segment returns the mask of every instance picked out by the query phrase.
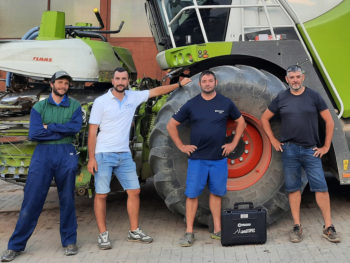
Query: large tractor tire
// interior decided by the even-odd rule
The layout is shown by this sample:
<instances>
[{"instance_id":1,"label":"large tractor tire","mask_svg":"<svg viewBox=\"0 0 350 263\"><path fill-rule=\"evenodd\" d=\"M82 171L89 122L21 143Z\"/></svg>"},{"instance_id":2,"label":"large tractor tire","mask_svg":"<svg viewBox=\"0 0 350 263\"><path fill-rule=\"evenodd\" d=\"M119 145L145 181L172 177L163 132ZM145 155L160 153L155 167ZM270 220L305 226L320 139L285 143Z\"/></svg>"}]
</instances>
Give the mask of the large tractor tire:
<instances>
[{"instance_id":1,"label":"large tractor tire","mask_svg":"<svg viewBox=\"0 0 350 263\"><path fill-rule=\"evenodd\" d=\"M288 199L284 190L284 181L281 162L281 154L272 149L271 145L261 126L259 119L273 98L281 91L287 89L277 77L267 72L248 66L238 65L240 66L220 66L210 69L216 74L218 81L217 91L231 99L242 113L246 121L247 126L235 152L231 153L228 159L229 175L227 186L227 193L223 199L222 208L233 208L234 202L253 202L255 206L261 206L267 209L267 220L269 224L277 220L283 213L289 209ZM167 123L174 113L189 99L200 93L199 83L199 74L192 77L192 82L174 92L158 114L155 127L152 132L150 139L150 163L154 173L154 181L155 187L160 196L164 199L167 206L171 211L185 215L185 198L184 194L187 169L187 156L178 150L170 138L166 129ZM196 221L211 226L211 220L208 202L209 192L206 188L199 198L199 204ZM190 128L187 122L179 125L179 134L185 144L189 143L190 137ZM227 139L231 139L235 129L235 121L229 121L227 127ZM272 120L271 125L275 135L279 134L279 123Z\"/></svg>"}]
</instances>

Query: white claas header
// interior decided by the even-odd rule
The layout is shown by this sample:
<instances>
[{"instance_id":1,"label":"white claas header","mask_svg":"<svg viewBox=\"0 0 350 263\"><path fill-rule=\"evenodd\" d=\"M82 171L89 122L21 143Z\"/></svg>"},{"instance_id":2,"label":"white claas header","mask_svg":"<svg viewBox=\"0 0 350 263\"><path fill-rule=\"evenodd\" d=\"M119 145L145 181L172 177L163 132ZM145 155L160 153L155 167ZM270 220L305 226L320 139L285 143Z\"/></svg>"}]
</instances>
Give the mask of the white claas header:
<instances>
[{"instance_id":1,"label":"white claas header","mask_svg":"<svg viewBox=\"0 0 350 263\"><path fill-rule=\"evenodd\" d=\"M98 64L91 48L83 41L79 39L64 39L62 40L41 41L33 40L21 40L0 42L0 70L16 73L22 75L41 78L50 78L54 72L61 70L67 71L72 77L74 81L98 81L99 71Z\"/></svg>"}]
</instances>

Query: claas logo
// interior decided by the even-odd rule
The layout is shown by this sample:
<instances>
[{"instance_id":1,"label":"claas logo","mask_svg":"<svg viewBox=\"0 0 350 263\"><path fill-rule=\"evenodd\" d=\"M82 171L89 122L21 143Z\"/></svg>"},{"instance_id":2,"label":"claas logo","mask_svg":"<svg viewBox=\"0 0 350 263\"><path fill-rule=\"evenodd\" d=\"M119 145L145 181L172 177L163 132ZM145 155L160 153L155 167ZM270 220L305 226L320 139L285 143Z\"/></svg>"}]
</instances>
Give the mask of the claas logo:
<instances>
[{"instance_id":1,"label":"claas logo","mask_svg":"<svg viewBox=\"0 0 350 263\"><path fill-rule=\"evenodd\" d=\"M33 61L37 61L48 62L52 62L52 58L46 57L33 57Z\"/></svg>"}]
</instances>

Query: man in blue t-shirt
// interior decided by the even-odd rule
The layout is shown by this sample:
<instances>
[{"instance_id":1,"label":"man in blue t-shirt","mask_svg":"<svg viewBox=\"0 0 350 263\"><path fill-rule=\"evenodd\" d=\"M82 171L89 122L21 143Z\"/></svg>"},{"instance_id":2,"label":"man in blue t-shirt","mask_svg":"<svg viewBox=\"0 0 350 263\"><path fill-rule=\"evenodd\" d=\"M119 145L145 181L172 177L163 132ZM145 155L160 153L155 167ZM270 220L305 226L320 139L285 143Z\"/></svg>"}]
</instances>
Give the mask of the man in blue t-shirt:
<instances>
[{"instance_id":1,"label":"man in blue t-shirt","mask_svg":"<svg viewBox=\"0 0 350 263\"><path fill-rule=\"evenodd\" d=\"M214 232L210 235L214 239L221 239L221 201L222 197L226 192L226 186L228 174L227 161L226 156L235 149L245 128L245 123L244 119L239 111L231 100L215 91L218 82L214 73L210 71L203 71L200 76L199 83L201 89L201 93L190 100L181 107L179 111L175 113L168 123L167 128L168 132L178 149L189 156L188 165L185 196L187 196L186 203L186 232L184 236L180 241L181 246L190 246L194 243L193 225L198 205L198 197L207 184L210 192L209 201L209 206L213 217L214 225ZM177 127L187 119L191 126L191 145L185 145L180 138ZM226 124L229 117L237 122L236 133L231 143L226 143Z\"/></svg>"},{"instance_id":2,"label":"man in blue t-shirt","mask_svg":"<svg viewBox=\"0 0 350 263\"><path fill-rule=\"evenodd\" d=\"M315 192L316 199L317 203L321 210L324 220L323 237L332 242L341 242L332 223L331 217L330 200L327 185L322 167L321 157L328 152L331 144L333 134L334 122L325 102L319 94L303 85L305 76L300 66L294 65L287 69L286 81L289 85L289 89L278 94L268 107L261 117L261 121L264 129L276 151L281 151L285 181L285 187L288 194L294 225L289 237L291 242L300 242L303 238L303 233L300 221L300 210L302 181L301 176L302 175L301 168L305 170L309 183L311 191ZM276 114L280 115L281 123L281 138L279 141L273 134L269 120ZM325 121L325 140L323 146L319 138L318 115Z\"/></svg>"}]
</instances>

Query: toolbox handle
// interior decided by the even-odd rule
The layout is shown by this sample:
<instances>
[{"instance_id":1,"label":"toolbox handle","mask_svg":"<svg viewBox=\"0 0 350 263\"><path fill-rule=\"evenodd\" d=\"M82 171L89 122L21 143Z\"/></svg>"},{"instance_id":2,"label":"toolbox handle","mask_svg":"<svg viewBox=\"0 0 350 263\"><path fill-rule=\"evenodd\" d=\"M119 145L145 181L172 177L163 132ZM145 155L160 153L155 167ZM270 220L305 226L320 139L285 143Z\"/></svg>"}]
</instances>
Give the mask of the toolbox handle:
<instances>
[{"instance_id":1,"label":"toolbox handle","mask_svg":"<svg viewBox=\"0 0 350 263\"><path fill-rule=\"evenodd\" d=\"M249 209L253 209L254 208L253 203L254 202L238 202L234 203L234 209L238 209L239 206L245 205L249 205Z\"/></svg>"}]
</instances>

